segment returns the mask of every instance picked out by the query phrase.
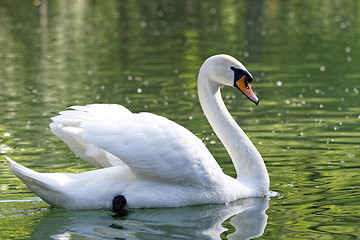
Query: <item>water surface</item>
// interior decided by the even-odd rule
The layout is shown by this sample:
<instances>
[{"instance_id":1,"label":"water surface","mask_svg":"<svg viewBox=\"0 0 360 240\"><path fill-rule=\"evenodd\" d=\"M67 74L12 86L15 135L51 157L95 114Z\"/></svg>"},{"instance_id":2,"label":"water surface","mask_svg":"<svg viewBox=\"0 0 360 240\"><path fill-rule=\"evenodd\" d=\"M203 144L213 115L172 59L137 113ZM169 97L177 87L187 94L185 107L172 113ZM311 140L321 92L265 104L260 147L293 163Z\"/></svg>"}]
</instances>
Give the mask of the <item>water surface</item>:
<instances>
[{"instance_id":1,"label":"water surface","mask_svg":"<svg viewBox=\"0 0 360 240\"><path fill-rule=\"evenodd\" d=\"M137 210L126 218L113 219L108 211L69 211L50 208L9 172L4 156L0 160L0 239L35 239L44 238L63 239L90 238L167 239L171 238L216 239L245 239L260 236L260 239L359 239L360 181L360 107L359 103L360 75L359 71L360 5L357 1L173 1L124 1L44 1L0 2L0 152L26 166L41 172L82 172L93 169L89 164L75 157L65 145L52 134L48 127L51 117L70 106L92 103L116 103L124 105L134 112L149 111L166 117L183 125L204 141L226 173L235 177L235 171L224 148L208 124L201 110L196 94L196 80L198 69L207 57L219 53L227 53L241 60L256 79L252 85L261 101L257 107L233 88L222 88L222 94L227 107L261 153L269 171L272 195L263 199L240 200L228 205L212 206L199 206L177 209Z\"/></svg>"}]
</instances>

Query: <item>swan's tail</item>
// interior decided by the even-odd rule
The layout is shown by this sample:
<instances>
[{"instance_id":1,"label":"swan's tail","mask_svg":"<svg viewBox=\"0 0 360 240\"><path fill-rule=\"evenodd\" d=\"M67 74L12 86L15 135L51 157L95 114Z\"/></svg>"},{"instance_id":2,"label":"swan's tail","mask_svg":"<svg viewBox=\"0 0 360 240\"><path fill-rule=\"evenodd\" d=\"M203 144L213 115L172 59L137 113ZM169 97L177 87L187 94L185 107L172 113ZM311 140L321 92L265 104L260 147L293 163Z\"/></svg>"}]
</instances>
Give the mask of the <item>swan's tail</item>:
<instances>
[{"instance_id":1,"label":"swan's tail","mask_svg":"<svg viewBox=\"0 0 360 240\"><path fill-rule=\"evenodd\" d=\"M5 156L7 160L10 164L9 170L16 176L27 186L35 193L46 202L55 207L56 207L57 198L60 194L62 197L64 200L64 191L61 191L61 181L58 180L62 179L58 177L63 174L57 173L41 173L34 171L19 164L9 158Z\"/></svg>"},{"instance_id":2,"label":"swan's tail","mask_svg":"<svg viewBox=\"0 0 360 240\"><path fill-rule=\"evenodd\" d=\"M19 178L22 182L32 189L32 186L46 187L50 184L46 183L48 182L46 178L44 178L43 174L37 172L23 166L17 163L9 158L5 156L7 160L11 165L9 168L13 174Z\"/></svg>"},{"instance_id":3,"label":"swan's tail","mask_svg":"<svg viewBox=\"0 0 360 240\"><path fill-rule=\"evenodd\" d=\"M123 190L129 183L134 181L134 177L127 166L119 166L99 169L78 174L64 173L40 173L25 167L6 157L7 160L10 164L10 170L15 175L38 196L50 205L57 208L76 209L111 209L112 205L111 204L114 196L121 194Z\"/></svg>"}]
</instances>

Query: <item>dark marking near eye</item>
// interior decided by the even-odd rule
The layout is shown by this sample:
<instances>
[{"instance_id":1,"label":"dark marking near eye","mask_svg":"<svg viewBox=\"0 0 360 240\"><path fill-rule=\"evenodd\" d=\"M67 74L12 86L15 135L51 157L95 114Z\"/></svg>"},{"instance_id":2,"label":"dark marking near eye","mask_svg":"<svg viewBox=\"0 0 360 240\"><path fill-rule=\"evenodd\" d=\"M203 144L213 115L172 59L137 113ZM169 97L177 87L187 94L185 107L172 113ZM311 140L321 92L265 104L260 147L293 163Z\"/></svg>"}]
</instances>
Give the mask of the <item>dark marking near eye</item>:
<instances>
[{"instance_id":1,"label":"dark marking near eye","mask_svg":"<svg viewBox=\"0 0 360 240\"><path fill-rule=\"evenodd\" d=\"M247 79L245 77L244 83L246 88L249 89L249 87Z\"/></svg>"},{"instance_id":2,"label":"dark marking near eye","mask_svg":"<svg viewBox=\"0 0 360 240\"><path fill-rule=\"evenodd\" d=\"M249 87L248 83L251 82L252 82L253 79L249 72L246 71L238 68L232 67L229 68L234 72L234 86L236 86L236 82L244 76L245 76L245 78L244 82L247 89L249 89Z\"/></svg>"}]
</instances>

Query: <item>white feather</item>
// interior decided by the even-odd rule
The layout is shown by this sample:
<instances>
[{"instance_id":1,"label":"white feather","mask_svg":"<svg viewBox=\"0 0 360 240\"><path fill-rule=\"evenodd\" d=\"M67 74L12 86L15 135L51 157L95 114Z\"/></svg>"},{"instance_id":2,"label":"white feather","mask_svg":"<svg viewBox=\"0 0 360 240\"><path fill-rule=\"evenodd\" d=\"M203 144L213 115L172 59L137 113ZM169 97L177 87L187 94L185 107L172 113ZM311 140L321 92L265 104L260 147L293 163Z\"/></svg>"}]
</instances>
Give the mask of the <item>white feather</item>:
<instances>
[{"instance_id":1,"label":"white feather","mask_svg":"<svg viewBox=\"0 0 360 240\"><path fill-rule=\"evenodd\" d=\"M236 67L248 71L235 59L226 55L217 55L206 60L200 70L198 81L199 98L205 114L217 134L232 158L238 175L235 179L224 174L216 161L202 142L193 134L185 128L166 118L149 113L133 113L124 107L116 104L95 104L83 106L74 106L52 118L51 129L76 155L100 169L79 174L49 173L38 173L22 166L9 159L12 172L37 194L52 206L73 209L110 209L113 198L117 195L124 195L129 207L174 207L198 204L222 203L245 197L261 197L268 191L269 181L265 165L259 153L226 109L220 94L220 84L232 85L235 77L230 67Z\"/></svg>"}]
</instances>

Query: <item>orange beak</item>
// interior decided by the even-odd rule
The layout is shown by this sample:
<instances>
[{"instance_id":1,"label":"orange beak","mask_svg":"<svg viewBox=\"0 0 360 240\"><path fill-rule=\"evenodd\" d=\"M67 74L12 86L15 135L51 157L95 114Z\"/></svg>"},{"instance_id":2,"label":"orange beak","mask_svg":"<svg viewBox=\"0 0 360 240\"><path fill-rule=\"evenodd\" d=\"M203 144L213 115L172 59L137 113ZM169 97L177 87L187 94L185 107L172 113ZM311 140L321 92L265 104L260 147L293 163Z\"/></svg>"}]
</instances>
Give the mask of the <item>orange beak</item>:
<instances>
[{"instance_id":1,"label":"orange beak","mask_svg":"<svg viewBox=\"0 0 360 240\"><path fill-rule=\"evenodd\" d=\"M243 93L253 102L258 106L259 100L255 94L254 94L248 81L244 75L235 83L237 88Z\"/></svg>"}]
</instances>

